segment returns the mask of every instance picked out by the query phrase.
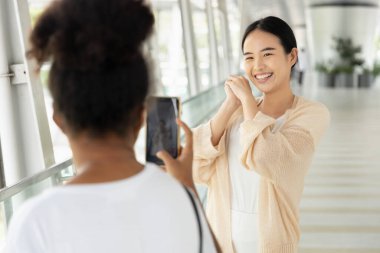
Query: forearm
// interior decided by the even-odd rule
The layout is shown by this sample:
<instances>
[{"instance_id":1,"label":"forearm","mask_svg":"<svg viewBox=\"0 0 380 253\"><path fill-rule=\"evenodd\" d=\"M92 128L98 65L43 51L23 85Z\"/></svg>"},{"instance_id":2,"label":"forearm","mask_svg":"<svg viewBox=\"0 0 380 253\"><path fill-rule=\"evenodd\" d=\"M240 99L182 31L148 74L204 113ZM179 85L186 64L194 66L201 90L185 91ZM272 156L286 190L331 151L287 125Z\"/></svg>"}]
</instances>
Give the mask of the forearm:
<instances>
[{"instance_id":1,"label":"forearm","mask_svg":"<svg viewBox=\"0 0 380 253\"><path fill-rule=\"evenodd\" d=\"M257 103L253 96L252 97L248 97L243 100L245 101L242 101L244 118L245 120L249 120L254 118L258 112L259 111L257 105Z\"/></svg>"},{"instance_id":2,"label":"forearm","mask_svg":"<svg viewBox=\"0 0 380 253\"><path fill-rule=\"evenodd\" d=\"M217 146L226 128L226 126L230 118L237 108L237 106L233 105L227 101L224 101L222 105L219 109L215 116L212 118L211 123L211 130L212 134L211 141L214 146Z\"/></svg>"}]
</instances>

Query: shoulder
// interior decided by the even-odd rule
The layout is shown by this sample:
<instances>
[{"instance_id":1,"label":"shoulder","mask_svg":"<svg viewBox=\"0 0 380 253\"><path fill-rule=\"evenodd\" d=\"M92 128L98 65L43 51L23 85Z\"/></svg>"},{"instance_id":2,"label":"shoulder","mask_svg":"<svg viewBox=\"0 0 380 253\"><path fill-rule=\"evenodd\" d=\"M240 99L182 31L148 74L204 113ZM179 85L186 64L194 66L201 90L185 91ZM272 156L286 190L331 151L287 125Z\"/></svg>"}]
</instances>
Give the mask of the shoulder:
<instances>
[{"instance_id":1,"label":"shoulder","mask_svg":"<svg viewBox=\"0 0 380 253\"><path fill-rule=\"evenodd\" d=\"M13 216L11 220L11 226L13 222L14 223L22 223L34 221L38 220L41 216L42 219L45 211L50 209L54 204L56 197L56 192L54 187L53 189L49 189L37 196L31 198L23 203Z\"/></svg>"},{"instance_id":2,"label":"shoulder","mask_svg":"<svg viewBox=\"0 0 380 253\"><path fill-rule=\"evenodd\" d=\"M295 128L293 127L301 128L305 130L310 133L314 140L314 144L318 143L321 137L328 127L330 123L330 113L327 107L323 104L319 102L306 99L302 97L297 97L296 103L290 111L287 120L287 124L288 128Z\"/></svg>"},{"instance_id":3,"label":"shoulder","mask_svg":"<svg viewBox=\"0 0 380 253\"><path fill-rule=\"evenodd\" d=\"M5 247L5 252L11 252L15 251L26 252L45 252L43 249L45 244L42 239L41 240L44 228L43 224L47 213L54 205L55 192L52 188L43 193L26 201L15 213L11 219L7 234L7 239Z\"/></svg>"},{"instance_id":4,"label":"shoulder","mask_svg":"<svg viewBox=\"0 0 380 253\"><path fill-rule=\"evenodd\" d=\"M157 165L153 163L147 163L146 165L146 169L150 171L150 175L148 185L149 183L149 188L155 188L150 186L161 186L160 188L164 189L171 188L182 188L182 185L173 177L169 174L167 173L161 168ZM165 186L165 187L161 187L163 186Z\"/></svg>"},{"instance_id":5,"label":"shoulder","mask_svg":"<svg viewBox=\"0 0 380 253\"><path fill-rule=\"evenodd\" d=\"M146 200L143 202L149 202L155 204L150 200L158 200L162 201L162 205L160 205L160 208L172 208L174 209L183 208L183 204L185 207L188 201L188 197L186 192L184 186L172 176L164 171L160 167L156 165L151 163L147 163L146 168L152 171L151 176L146 182L144 186L140 188L140 197Z\"/></svg>"},{"instance_id":6,"label":"shoulder","mask_svg":"<svg viewBox=\"0 0 380 253\"><path fill-rule=\"evenodd\" d=\"M310 100L303 97L297 97L297 100L295 104L292 109L289 113L289 118L291 119L295 119L299 118L308 119L312 121L325 122L329 123L330 119L330 113L328 108L323 104L321 102L315 101Z\"/></svg>"},{"instance_id":7,"label":"shoulder","mask_svg":"<svg viewBox=\"0 0 380 253\"><path fill-rule=\"evenodd\" d=\"M328 114L329 112L328 108L323 103L305 98L301 96L297 96L297 101L295 105L295 110L301 110L318 111L325 114Z\"/></svg>"},{"instance_id":8,"label":"shoulder","mask_svg":"<svg viewBox=\"0 0 380 253\"><path fill-rule=\"evenodd\" d=\"M150 224L149 228L149 233L157 236L157 234L165 235L166 234L170 235L160 239L161 243L166 241L183 250L183 243L186 241L197 241L198 237L198 222L195 213L198 213L203 233L204 248L208 252L215 252L210 232L208 228L206 217L203 214L202 207L190 189L187 193L185 187L170 175L166 173L156 165L148 163L147 167L153 171L152 178L149 182L149 186L144 189L139 195L143 195L141 199L142 203L139 212L139 216L143 217L146 224ZM197 243L192 243L186 252L194 251L194 247L197 247ZM150 225L155 223L154 227Z\"/></svg>"}]
</instances>

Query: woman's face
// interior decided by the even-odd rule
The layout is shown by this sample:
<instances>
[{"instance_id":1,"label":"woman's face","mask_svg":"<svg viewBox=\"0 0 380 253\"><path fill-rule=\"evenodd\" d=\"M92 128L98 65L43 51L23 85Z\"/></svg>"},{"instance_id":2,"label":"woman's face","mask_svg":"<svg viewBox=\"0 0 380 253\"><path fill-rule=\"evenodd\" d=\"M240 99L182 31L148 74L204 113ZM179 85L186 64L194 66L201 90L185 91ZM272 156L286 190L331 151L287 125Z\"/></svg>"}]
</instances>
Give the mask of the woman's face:
<instances>
[{"instance_id":1,"label":"woman's face","mask_svg":"<svg viewBox=\"0 0 380 253\"><path fill-rule=\"evenodd\" d=\"M297 49L293 47L291 53L287 54L282 45L279 38L272 34L258 29L256 29L247 36L243 46L243 52L244 68L246 73L249 78L262 93L271 93L284 87L290 83L290 74L292 65L297 61Z\"/></svg>"}]
</instances>

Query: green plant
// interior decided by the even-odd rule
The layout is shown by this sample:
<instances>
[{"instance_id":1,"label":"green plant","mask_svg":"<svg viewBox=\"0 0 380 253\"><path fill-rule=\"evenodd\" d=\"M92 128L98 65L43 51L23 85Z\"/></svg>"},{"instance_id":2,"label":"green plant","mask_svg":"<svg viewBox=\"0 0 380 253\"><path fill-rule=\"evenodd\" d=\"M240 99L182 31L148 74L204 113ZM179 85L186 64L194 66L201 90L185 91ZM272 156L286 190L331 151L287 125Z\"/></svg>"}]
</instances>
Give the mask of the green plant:
<instances>
[{"instance_id":1,"label":"green plant","mask_svg":"<svg viewBox=\"0 0 380 253\"><path fill-rule=\"evenodd\" d=\"M372 68L366 66L362 67L362 73L367 74L371 74L375 77L379 76L380 74L380 64L379 62L375 62Z\"/></svg>"},{"instance_id":2,"label":"green plant","mask_svg":"<svg viewBox=\"0 0 380 253\"><path fill-rule=\"evenodd\" d=\"M328 73L330 70L326 64L322 62L320 62L316 64L315 69L320 72L324 73Z\"/></svg>"},{"instance_id":3,"label":"green plant","mask_svg":"<svg viewBox=\"0 0 380 253\"><path fill-rule=\"evenodd\" d=\"M342 38L334 37L333 40L334 44L332 46L338 56L335 60L331 59L326 62L321 62L316 65L316 70L320 72L332 74L345 73L349 74L354 72L355 68L361 67L365 61L358 56L361 52L361 46L355 46L350 38Z\"/></svg>"},{"instance_id":4,"label":"green plant","mask_svg":"<svg viewBox=\"0 0 380 253\"><path fill-rule=\"evenodd\" d=\"M355 46L352 41L351 38L341 38L333 37L334 43L333 47L336 51L339 57L336 67L338 68L338 73L353 73L355 68L355 67L359 67L363 65L364 61L364 60L357 55L361 53L361 46Z\"/></svg>"},{"instance_id":5,"label":"green plant","mask_svg":"<svg viewBox=\"0 0 380 253\"><path fill-rule=\"evenodd\" d=\"M376 62L373 67L371 73L372 71L372 75L375 77L379 76L380 74L380 63L378 62Z\"/></svg>"},{"instance_id":6,"label":"green plant","mask_svg":"<svg viewBox=\"0 0 380 253\"><path fill-rule=\"evenodd\" d=\"M335 74L336 72L336 68L330 59L328 62L320 62L316 64L315 69L319 72L325 73L328 74Z\"/></svg>"}]
</instances>

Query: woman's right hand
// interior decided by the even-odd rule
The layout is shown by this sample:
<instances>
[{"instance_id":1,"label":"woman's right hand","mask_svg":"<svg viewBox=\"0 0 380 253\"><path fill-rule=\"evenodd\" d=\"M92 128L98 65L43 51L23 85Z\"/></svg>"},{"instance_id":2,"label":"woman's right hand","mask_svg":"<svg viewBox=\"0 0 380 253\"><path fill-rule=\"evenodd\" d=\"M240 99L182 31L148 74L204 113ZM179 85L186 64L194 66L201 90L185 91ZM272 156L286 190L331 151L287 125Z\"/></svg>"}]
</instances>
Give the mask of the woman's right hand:
<instances>
[{"instance_id":1,"label":"woman's right hand","mask_svg":"<svg viewBox=\"0 0 380 253\"><path fill-rule=\"evenodd\" d=\"M180 155L175 159L166 151L162 150L157 153L157 157L163 160L166 171L174 177L184 185L190 188L195 192L195 187L192 174L193 150L193 141L192 132L190 128L183 122L177 119L177 124L184 130L186 142L185 146L181 150Z\"/></svg>"},{"instance_id":2,"label":"woman's right hand","mask_svg":"<svg viewBox=\"0 0 380 253\"><path fill-rule=\"evenodd\" d=\"M225 83L224 85L224 89L226 94L226 98L225 102L230 106L235 109L241 105L241 103L240 101L232 91L230 87L229 86L228 82L232 81L228 78Z\"/></svg>"}]
</instances>

